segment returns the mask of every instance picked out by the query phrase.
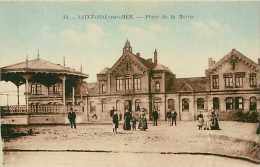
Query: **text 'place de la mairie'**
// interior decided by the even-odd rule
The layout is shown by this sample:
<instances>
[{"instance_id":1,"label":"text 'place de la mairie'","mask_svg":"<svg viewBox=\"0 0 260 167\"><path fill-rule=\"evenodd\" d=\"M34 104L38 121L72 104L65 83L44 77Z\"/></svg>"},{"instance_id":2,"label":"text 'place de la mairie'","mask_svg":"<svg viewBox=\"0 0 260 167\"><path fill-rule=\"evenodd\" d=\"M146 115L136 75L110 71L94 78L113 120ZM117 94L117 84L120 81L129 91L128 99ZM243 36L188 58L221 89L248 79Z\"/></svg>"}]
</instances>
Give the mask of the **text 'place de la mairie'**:
<instances>
[{"instance_id":1,"label":"text 'place de la mairie'","mask_svg":"<svg viewBox=\"0 0 260 167\"><path fill-rule=\"evenodd\" d=\"M170 110L175 110L178 114L178 120L183 121L194 121L200 113L215 111L218 115L220 120L233 120L233 114L239 111L246 112L255 111L260 112L260 58L255 62L248 57L251 55L245 55L238 50L231 48L229 53L223 53L223 57L217 61L212 58L208 58L208 67L205 71L205 75L200 77L180 78L176 78L174 71L160 63L160 57L164 57L155 49L153 52L153 57L148 59L143 58L141 53L134 53L130 43L128 39L122 49L122 55L118 55L118 60L110 67L104 67L97 75L97 82L93 83L87 83L88 75L79 71L60 64L53 63L43 59L38 55L37 59L27 60L0 68L1 76L1 81L9 81L17 86L17 95L19 99L19 87L25 83L25 100L26 104L19 104L19 100L17 105L1 106L1 112L5 122L12 124L63 124L68 123L67 114L71 107L77 112L77 123L111 121L110 111L113 107L119 114L123 116L126 110L133 112L143 111L147 113L147 118L151 119L153 110L159 111L159 120L166 120L166 112Z\"/></svg>"}]
</instances>

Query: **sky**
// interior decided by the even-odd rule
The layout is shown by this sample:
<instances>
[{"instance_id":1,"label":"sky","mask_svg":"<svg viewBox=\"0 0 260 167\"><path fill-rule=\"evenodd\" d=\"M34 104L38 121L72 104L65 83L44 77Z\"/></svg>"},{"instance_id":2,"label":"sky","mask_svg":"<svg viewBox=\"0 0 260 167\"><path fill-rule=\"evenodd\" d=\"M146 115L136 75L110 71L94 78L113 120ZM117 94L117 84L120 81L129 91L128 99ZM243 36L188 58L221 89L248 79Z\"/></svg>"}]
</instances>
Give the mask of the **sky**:
<instances>
[{"instance_id":1,"label":"sky","mask_svg":"<svg viewBox=\"0 0 260 167\"><path fill-rule=\"evenodd\" d=\"M126 40L129 40L133 48L134 53L139 52L145 58L152 58L155 47L158 51L158 63L168 66L177 77L189 77L204 76L204 72L207 67L209 57L218 60L234 48L256 62L260 55L260 2L140 2L34 2L0 2L0 67L24 61L27 55L29 59L33 59L37 57L37 50L40 49L40 57L55 63L63 64L63 56L66 60L66 65L78 69L83 65L83 72L89 74L88 82L92 82L96 81L96 74L106 67L111 67L122 54L122 49ZM10 98L9 103L16 103L16 88L12 83L0 82L0 93L7 92L10 94ZM113 16L132 15L132 18L126 19L96 18L92 19L88 18L84 19L85 15L105 16ZM0 95L0 105L6 103L6 96ZM181 19L180 15L187 17Z\"/></svg>"}]
</instances>

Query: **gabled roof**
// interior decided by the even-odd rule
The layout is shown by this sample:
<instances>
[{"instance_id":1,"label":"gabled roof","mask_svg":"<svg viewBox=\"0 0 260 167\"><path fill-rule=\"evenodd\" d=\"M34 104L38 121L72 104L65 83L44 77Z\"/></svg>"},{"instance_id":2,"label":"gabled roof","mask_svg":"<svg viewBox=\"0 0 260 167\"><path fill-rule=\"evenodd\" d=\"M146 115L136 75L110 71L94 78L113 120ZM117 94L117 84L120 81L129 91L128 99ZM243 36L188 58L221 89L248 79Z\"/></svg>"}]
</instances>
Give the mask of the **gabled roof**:
<instances>
[{"instance_id":1,"label":"gabled roof","mask_svg":"<svg viewBox=\"0 0 260 167\"><path fill-rule=\"evenodd\" d=\"M63 66L59 64L56 64L40 58L36 58L38 59L28 60L7 66L1 68L2 72L45 72L62 73L72 75L77 75L86 78L88 77L88 75L71 68Z\"/></svg>"},{"instance_id":2,"label":"gabled roof","mask_svg":"<svg viewBox=\"0 0 260 167\"><path fill-rule=\"evenodd\" d=\"M148 60L143 58L140 56L138 56L132 53L142 64L148 68L152 68L154 65L154 63Z\"/></svg>"},{"instance_id":3,"label":"gabled roof","mask_svg":"<svg viewBox=\"0 0 260 167\"><path fill-rule=\"evenodd\" d=\"M208 89L208 81L206 77L193 77L191 78L176 78L175 90L178 92L188 92L192 91L196 92L207 91Z\"/></svg>"},{"instance_id":4,"label":"gabled roof","mask_svg":"<svg viewBox=\"0 0 260 167\"><path fill-rule=\"evenodd\" d=\"M233 57L231 56L233 56L239 59L240 60L244 61L246 64L252 68L257 69L259 68L259 65L255 62L244 55L240 52L235 49L232 49L231 51L222 58L208 70L210 71L214 70L218 68L225 62L229 60L231 60L229 59Z\"/></svg>"},{"instance_id":5,"label":"gabled roof","mask_svg":"<svg viewBox=\"0 0 260 167\"><path fill-rule=\"evenodd\" d=\"M145 59L130 52L126 52L128 53L124 53L116 62L116 63L109 69L113 71L113 69L119 65L121 61L125 56L129 56L131 58L135 61L139 63L142 67L142 68L146 69L146 70L151 68L153 67L153 63L148 61L148 60Z\"/></svg>"}]
</instances>

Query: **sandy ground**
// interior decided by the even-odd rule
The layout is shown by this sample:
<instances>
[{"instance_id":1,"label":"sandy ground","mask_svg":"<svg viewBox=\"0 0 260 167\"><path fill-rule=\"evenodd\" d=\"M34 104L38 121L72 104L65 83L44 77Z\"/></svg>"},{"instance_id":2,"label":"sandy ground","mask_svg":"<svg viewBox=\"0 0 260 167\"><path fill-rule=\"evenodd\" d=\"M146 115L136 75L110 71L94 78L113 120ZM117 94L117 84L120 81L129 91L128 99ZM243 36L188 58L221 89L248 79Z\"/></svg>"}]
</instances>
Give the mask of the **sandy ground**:
<instances>
[{"instance_id":1,"label":"sandy ground","mask_svg":"<svg viewBox=\"0 0 260 167\"><path fill-rule=\"evenodd\" d=\"M8 164L12 166L13 161L11 157L15 157L23 163L23 159L28 159L27 163L31 163L35 165L34 160L30 160L30 155L37 156L40 162L45 160L40 158L43 154L45 157L58 156L55 160L58 166L62 164L62 159L58 157L60 155L64 156L66 165L72 163L70 156L81 165L85 163L91 166L112 166L113 162L113 158L118 156L118 163L125 163L128 159L133 160L137 159L141 165L129 165L132 166L143 166L147 165L158 166L165 161L166 166L171 166L171 160L177 163L182 161L181 166L192 166L190 162L194 162L200 166L208 166L207 163L213 163L211 166L223 166L222 163L229 161L234 164L244 165L237 160L232 160L221 157L216 157L217 161L211 162L212 157L206 156L211 160L203 161L203 156L195 155L161 155L160 152L201 152L223 154L227 155L248 157L255 153L250 150L251 145L248 145L246 141L260 143L260 137L255 134L256 128L255 124L232 122L220 122L220 126L222 130L216 131L199 131L196 126L196 122L178 122L177 127L168 126L165 122L161 122L157 127L152 126L146 131L123 131L121 127L116 135L112 133L112 125L79 125L76 129L72 129L67 126L50 126L32 127L34 134L33 136L26 136L4 142L4 149L41 150L71 150L112 151L113 153L75 153L62 152L58 153L48 152L5 152L4 161ZM108 159L107 164L97 163L98 159L102 161L103 156L100 154L104 154L104 158ZM186 157L191 160L186 162ZM101 159L98 158L100 155Z\"/></svg>"},{"instance_id":2,"label":"sandy ground","mask_svg":"<svg viewBox=\"0 0 260 167\"><path fill-rule=\"evenodd\" d=\"M20 153L14 152L16 153L4 153L5 160L4 167L160 167L158 166L169 167L175 166L182 167L258 167L259 165L255 164L245 161L213 156L189 155L173 155L147 154L117 153L79 153L75 152L55 153L38 152L34 153L29 152L23 153L25 152Z\"/></svg>"},{"instance_id":3,"label":"sandy ground","mask_svg":"<svg viewBox=\"0 0 260 167\"><path fill-rule=\"evenodd\" d=\"M210 147L216 139L221 138L222 142L226 140L225 135L237 139L239 139L260 142L260 137L255 134L256 128L255 124L232 122L219 122L222 130L216 131L198 131L195 122L178 122L177 126L171 127L164 122L157 126L149 126L148 131L125 131L120 128L117 135L112 134L112 125L79 125L76 129L72 129L67 126L51 126L33 127L33 132L36 133L32 136L26 136L4 142L4 147L7 149L52 149L56 150L69 149L79 150L83 149L92 150L139 151L146 151L150 152L157 151L167 151L184 150L185 147L196 146L202 150L202 145L205 146ZM180 145L180 148L176 147Z\"/></svg>"}]
</instances>

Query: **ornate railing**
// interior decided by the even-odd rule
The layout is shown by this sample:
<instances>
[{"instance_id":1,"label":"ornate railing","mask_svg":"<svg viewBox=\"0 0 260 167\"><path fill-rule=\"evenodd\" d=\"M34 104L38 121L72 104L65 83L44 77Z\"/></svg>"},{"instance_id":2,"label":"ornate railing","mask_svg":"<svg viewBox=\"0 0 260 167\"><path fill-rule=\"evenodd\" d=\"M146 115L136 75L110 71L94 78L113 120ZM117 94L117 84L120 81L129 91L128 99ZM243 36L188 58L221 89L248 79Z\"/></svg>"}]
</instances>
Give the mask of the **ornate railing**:
<instances>
[{"instance_id":1,"label":"ornate railing","mask_svg":"<svg viewBox=\"0 0 260 167\"><path fill-rule=\"evenodd\" d=\"M72 107L72 106L68 105L67 106L59 105L40 105L28 106L28 110L26 110L26 106L24 105L11 105L7 106L1 106L0 109L1 115L19 114L44 114L67 113ZM82 106L76 105L74 106L73 106L73 110L76 112L82 112Z\"/></svg>"}]
</instances>

